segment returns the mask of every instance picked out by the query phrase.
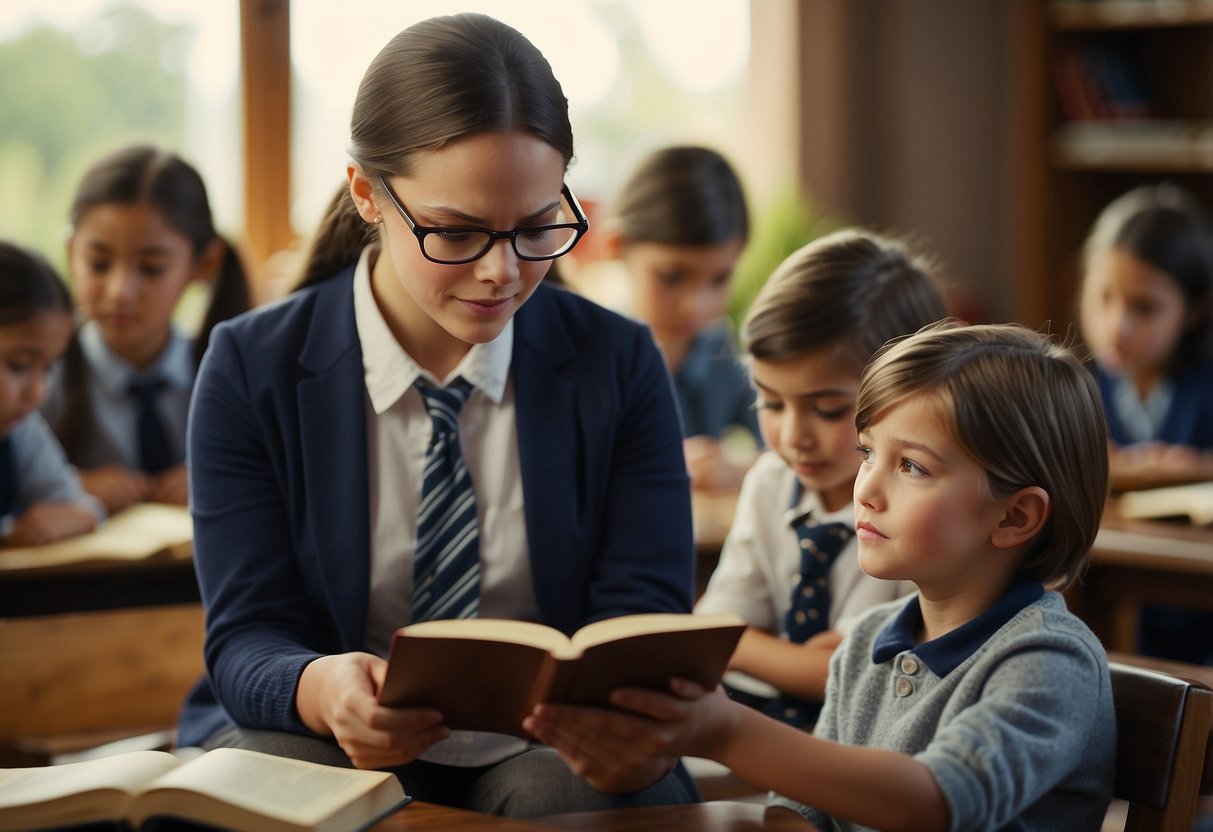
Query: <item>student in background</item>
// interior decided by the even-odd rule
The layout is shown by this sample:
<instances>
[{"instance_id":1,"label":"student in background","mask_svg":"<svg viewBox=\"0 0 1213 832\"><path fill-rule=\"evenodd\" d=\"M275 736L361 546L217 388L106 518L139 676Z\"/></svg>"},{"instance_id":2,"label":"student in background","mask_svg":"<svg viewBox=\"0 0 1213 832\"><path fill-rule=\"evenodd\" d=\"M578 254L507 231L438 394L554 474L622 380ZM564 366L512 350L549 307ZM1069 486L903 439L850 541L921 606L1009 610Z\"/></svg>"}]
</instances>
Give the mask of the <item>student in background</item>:
<instances>
[{"instance_id":1,"label":"student in background","mask_svg":"<svg viewBox=\"0 0 1213 832\"><path fill-rule=\"evenodd\" d=\"M592 780L605 761L691 754L721 761L743 779L783 795L776 802L800 810L822 830L1099 829L1110 800L1115 764L1115 718L1106 656L1100 643L1054 590L1078 578L1098 529L1107 493L1106 431L1097 388L1080 361L1067 350L1019 326L932 327L886 348L864 371L855 408L862 463L854 488L860 565L880 580L913 580L919 593L872 609L859 621L832 660L825 702L813 734L798 731L729 699L720 689L707 693L685 680L673 682L673 695L639 690L615 691L612 704L636 713L540 705L524 725L565 754L573 768Z\"/></svg>"},{"instance_id":2,"label":"student in background","mask_svg":"<svg viewBox=\"0 0 1213 832\"><path fill-rule=\"evenodd\" d=\"M72 333L72 302L68 290L51 266L39 255L7 242L0 242L0 544L12 546L40 545L91 531L105 515L101 505L82 490L78 477L38 410L47 393L47 371L66 349Z\"/></svg>"},{"instance_id":3,"label":"student in background","mask_svg":"<svg viewBox=\"0 0 1213 832\"><path fill-rule=\"evenodd\" d=\"M688 468L695 486L735 488L753 455L742 453L739 461L723 452L720 439L731 429L742 428L751 441L741 445L749 450L757 442L758 426L752 409L754 393L735 352L733 327L725 315L734 269L750 234L746 203L739 178L724 156L703 146L674 146L659 150L642 161L626 182L618 198L615 211L602 230L608 263L588 265L581 283L587 294L648 324L674 381L680 407ZM610 264L621 264L626 272L626 285Z\"/></svg>"},{"instance_id":4,"label":"student in background","mask_svg":"<svg viewBox=\"0 0 1213 832\"><path fill-rule=\"evenodd\" d=\"M858 561L852 489L858 469L854 409L861 371L873 353L886 342L946 317L945 302L927 261L908 252L901 244L862 230L843 230L813 241L786 259L761 288L743 323L742 336L758 401L759 421L767 448L743 480L734 523L724 544L721 559L696 610L700 612L738 612L750 625L733 655L729 682L735 696L801 728L812 724L824 695L829 658L857 614L913 590L912 584L877 580L862 573Z\"/></svg>"},{"instance_id":5,"label":"student in background","mask_svg":"<svg viewBox=\"0 0 1213 832\"><path fill-rule=\"evenodd\" d=\"M235 249L215 230L204 182L195 169L177 155L151 146L131 146L99 159L83 177L72 205L68 251L70 271L85 320L77 334L78 346L68 352L54 396L45 410L72 462L80 468L85 488L114 512L144 500L185 504L188 497L185 451L186 414L197 368L214 324L249 307L249 293L245 272ZM209 303L196 336L191 339L173 319L186 288L197 283L209 286Z\"/></svg>"},{"instance_id":6,"label":"student in background","mask_svg":"<svg viewBox=\"0 0 1213 832\"><path fill-rule=\"evenodd\" d=\"M553 260L571 250L589 225L564 179L574 149L566 99L544 56L519 32L483 14L462 14L425 20L396 35L370 64L353 105L348 176L314 238L301 286L282 301L217 327L199 376L190 416L191 500L196 565L207 616L206 675L182 711L178 741L205 747L240 746L337 765L396 769L411 795L423 800L519 817L624 805L686 802L695 794L684 772L661 760L620 768L592 786L573 774L554 751L512 736L448 730L439 708L386 708L376 704L392 634L410 621L476 616L538 621L571 633L589 622L629 613L690 611L693 574L690 496L673 393L658 351L643 326L542 281ZM451 672L492 673L492 668L466 667Z\"/></svg>"},{"instance_id":7,"label":"student in background","mask_svg":"<svg viewBox=\"0 0 1213 832\"><path fill-rule=\"evenodd\" d=\"M1192 196L1172 184L1138 187L1109 204L1095 222L1084 248L1085 271L1081 297L1081 320L1084 339L1091 351L1108 421L1113 484L1132 487L1133 480L1155 481L1213 479L1213 278L1213 225ZM1213 614L1148 607L1142 612L1141 651L1151 655L1213 665Z\"/></svg>"}]
</instances>

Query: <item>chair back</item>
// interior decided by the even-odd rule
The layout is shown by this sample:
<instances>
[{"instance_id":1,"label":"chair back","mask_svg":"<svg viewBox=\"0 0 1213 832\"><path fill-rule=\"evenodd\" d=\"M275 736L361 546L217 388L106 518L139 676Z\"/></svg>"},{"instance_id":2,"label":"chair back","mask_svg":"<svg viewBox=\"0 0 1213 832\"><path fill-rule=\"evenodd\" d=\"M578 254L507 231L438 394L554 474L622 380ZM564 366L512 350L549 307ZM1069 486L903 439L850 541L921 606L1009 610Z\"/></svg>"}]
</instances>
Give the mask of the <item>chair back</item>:
<instances>
[{"instance_id":1,"label":"chair back","mask_svg":"<svg viewBox=\"0 0 1213 832\"><path fill-rule=\"evenodd\" d=\"M1109 661L1118 732L1115 797L1128 802L1125 832L1192 832L1200 795L1213 793L1213 690L1202 684L1160 672Z\"/></svg>"}]
</instances>

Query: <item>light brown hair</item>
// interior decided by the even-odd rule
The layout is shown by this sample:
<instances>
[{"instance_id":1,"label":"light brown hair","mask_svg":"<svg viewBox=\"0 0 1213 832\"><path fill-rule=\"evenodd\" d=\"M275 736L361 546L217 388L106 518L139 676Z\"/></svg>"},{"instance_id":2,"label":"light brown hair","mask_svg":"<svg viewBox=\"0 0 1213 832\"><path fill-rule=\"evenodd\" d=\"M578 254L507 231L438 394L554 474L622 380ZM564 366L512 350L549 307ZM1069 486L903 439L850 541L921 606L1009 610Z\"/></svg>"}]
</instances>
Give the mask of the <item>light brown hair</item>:
<instances>
[{"instance_id":1,"label":"light brown hair","mask_svg":"<svg viewBox=\"0 0 1213 832\"><path fill-rule=\"evenodd\" d=\"M950 434L987 473L991 492L997 497L1007 496L1022 488L1038 486L1049 494L1051 513L1039 535L1033 541L1018 571L1023 575L1064 588L1080 575L1097 532L1108 493L1108 460L1105 422L1099 393L1094 379L1071 350L1045 336L1017 325L962 326L947 320L886 346L864 370L857 399L856 427L862 433L889 409L910 396L926 394L939 400L941 412L951 416Z\"/></svg>"}]
</instances>

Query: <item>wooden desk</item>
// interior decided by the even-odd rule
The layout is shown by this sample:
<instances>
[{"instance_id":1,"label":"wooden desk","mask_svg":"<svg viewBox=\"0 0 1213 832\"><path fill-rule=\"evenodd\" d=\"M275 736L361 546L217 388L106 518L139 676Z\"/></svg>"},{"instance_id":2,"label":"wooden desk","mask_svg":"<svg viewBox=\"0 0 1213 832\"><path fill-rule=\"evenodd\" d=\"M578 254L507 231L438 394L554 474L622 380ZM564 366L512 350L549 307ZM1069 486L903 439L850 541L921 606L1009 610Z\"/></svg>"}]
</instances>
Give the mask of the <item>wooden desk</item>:
<instances>
[{"instance_id":1,"label":"wooden desk","mask_svg":"<svg viewBox=\"0 0 1213 832\"><path fill-rule=\"evenodd\" d=\"M814 826L787 809L767 811L762 804L715 801L693 805L637 808L563 814L528 820L507 819L416 801L373 827L371 832L398 832L402 830L502 830L506 832L551 832L556 829L577 832L742 832L765 830L772 832L815 832Z\"/></svg>"},{"instance_id":2,"label":"wooden desk","mask_svg":"<svg viewBox=\"0 0 1213 832\"><path fill-rule=\"evenodd\" d=\"M1078 586L1067 591L1067 600L1072 610L1086 621L1101 639L1107 649L1127 653L1137 652L1140 612L1143 604L1162 603L1170 606L1213 610L1213 528L1195 526L1182 522L1120 519L1113 500L1107 508L1100 532L1092 549L1090 568Z\"/></svg>"}]
</instances>

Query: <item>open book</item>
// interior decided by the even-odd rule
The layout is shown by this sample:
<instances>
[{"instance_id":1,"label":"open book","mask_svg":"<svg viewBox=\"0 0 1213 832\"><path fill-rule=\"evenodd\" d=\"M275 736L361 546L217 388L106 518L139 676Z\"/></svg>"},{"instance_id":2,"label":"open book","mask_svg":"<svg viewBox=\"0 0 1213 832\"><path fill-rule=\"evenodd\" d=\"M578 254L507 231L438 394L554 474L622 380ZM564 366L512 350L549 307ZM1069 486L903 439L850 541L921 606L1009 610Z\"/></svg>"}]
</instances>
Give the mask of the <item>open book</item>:
<instances>
[{"instance_id":1,"label":"open book","mask_svg":"<svg viewBox=\"0 0 1213 832\"><path fill-rule=\"evenodd\" d=\"M710 689L717 685L746 624L735 614L703 615L658 613L623 616L588 624L570 638L551 627L531 622L495 619L432 620L398 629L390 649L386 679L379 695L380 703L391 706L429 706L442 711L445 724L455 729L488 731L527 737L520 723L540 701L608 706L610 692L620 687L637 687L668 691L670 677L686 678Z\"/></svg>"},{"instance_id":2,"label":"open book","mask_svg":"<svg viewBox=\"0 0 1213 832\"><path fill-rule=\"evenodd\" d=\"M1120 497L1117 507L1120 517L1128 519L1144 519L1174 517L1187 517L1197 525L1213 525L1213 481L1124 492Z\"/></svg>"},{"instance_id":3,"label":"open book","mask_svg":"<svg viewBox=\"0 0 1213 832\"><path fill-rule=\"evenodd\" d=\"M368 826L409 801L394 773L338 768L239 749L215 749L186 762L164 751L139 751L83 762L36 768L0 769L0 831L108 823L139 830L149 820L167 825L180 820L243 832L348 832Z\"/></svg>"},{"instance_id":4,"label":"open book","mask_svg":"<svg viewBox=\"0 0 1213 832\"><path fill-rule=\"evenodd\" d=\"M0 548L0 571L55 566L86 561L139 560L163 553L175 558L192 557L192 520L187 508L183 506L153 503L139 503L110 517L96 531L42 546L15 548Z\"/></svg>"}]
</instances>

